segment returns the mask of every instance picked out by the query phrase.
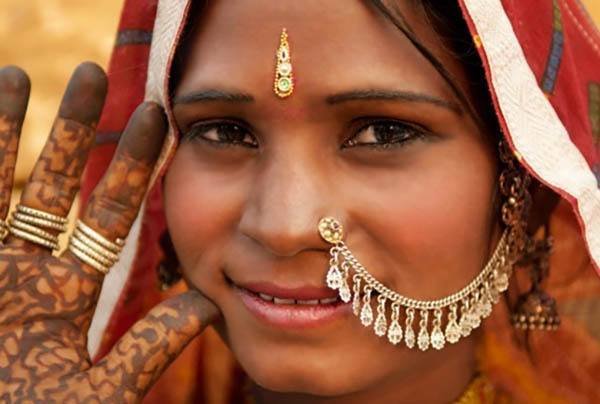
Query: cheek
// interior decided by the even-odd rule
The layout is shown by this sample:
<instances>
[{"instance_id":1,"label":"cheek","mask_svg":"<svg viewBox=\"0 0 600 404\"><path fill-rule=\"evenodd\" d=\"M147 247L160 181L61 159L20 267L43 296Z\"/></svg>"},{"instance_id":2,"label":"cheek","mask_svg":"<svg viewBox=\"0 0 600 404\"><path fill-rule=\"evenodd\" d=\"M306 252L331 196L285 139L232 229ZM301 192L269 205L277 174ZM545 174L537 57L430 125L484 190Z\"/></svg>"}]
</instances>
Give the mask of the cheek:
<instances>
[{"instance_id":1,"label":"cheek","mask_svg":"<svg viewBox=\"0 0 600 404\"><path fill-rule=\"evenodd\" d=\"M374 247L373 251L363 251L364 258L370 261L371 267L394 268L383 275L397 290L415 298L436 298L463 287L482 267L494 220L492 201L495 193L496 175L495 158L487 145L472 140L462 139L434 146L428 145L429 150L405 170L377 177L372 175L370 181L361 181L363 189L367 187L352 210L352 215L365 231L355 237L365 237L366 240L350 240L349 243ZM470 156L467 162L462 159L466 155ZM411 285L410 290L404 285Z\"/></svg>"},{"instance_id":2,"label":"cheek","mask_svg":"<svg viewBox=\"0 0 600 404\"><path fill-rule=\"evenodd\" d=\"M164 184L165 212L169 231L183 271L184 275L199 287L209 284L204 275L208 273L218 275L222 259L231 243L232 230L238 220L245 191L243 179L213 172L209 173L197 161L192 148L183 145L178 150L166 175Z\"/></svg>"}]
</instances>

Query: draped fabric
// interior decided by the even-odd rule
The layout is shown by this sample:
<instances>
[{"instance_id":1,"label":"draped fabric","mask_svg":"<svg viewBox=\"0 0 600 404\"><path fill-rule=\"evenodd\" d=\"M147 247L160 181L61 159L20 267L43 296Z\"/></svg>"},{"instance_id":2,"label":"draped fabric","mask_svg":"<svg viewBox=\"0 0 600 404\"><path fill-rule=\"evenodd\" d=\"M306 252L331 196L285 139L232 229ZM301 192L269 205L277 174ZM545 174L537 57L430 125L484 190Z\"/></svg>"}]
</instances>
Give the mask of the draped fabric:
<instances>
[{"instance_id":1,"label":"draped fabric","mask_svg":"<svg viewBox=\"0 0 600 404\"><path fill-rule=\"evenodd\" d=\"M510 326L508 305L500 305L484 324L479 355L482 369L497 386L517 400L529 402L600 402L597 383L600 372L600 54L600 35L577 0L458 0L482 61L497 117L505 138L523 165L534 177L560 195L561 201L551 214L550 231L556 241L546 290L557 299L562 319L561 329L556 332L533 332L529 335L517 335ZM160 181L177 145L177 132L172 120L168 96L170 70L174 53L187 18L190 0L126 0L109 69L109 96L97 134L97 144L91 155L83 182L82 196L85 200L108 165L116 144L134 107L145 98L165 105L170 119L171 129L151 190L127 240L127 246L118 264L106 278L89 335L89 350L96 359L100 358L131 325L155 304L168 295L182 290L183 284L166 293L159 292L156 269L163 254L158 239L165 230ZM205 402L209 403L242 402L243 377L230 353L211 329L189 346L160 380L144 402ZM513 294L525 289L527 284L516 280L511 287Z\"/></svg>"}]
</instances>

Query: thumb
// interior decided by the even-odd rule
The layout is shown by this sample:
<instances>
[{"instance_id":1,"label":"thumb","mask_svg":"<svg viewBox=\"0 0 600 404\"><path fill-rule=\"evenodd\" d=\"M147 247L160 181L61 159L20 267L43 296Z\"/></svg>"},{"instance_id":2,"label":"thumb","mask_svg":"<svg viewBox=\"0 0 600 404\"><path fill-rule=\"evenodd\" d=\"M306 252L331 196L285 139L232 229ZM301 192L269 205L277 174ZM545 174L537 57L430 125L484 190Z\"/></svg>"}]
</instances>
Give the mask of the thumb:
<instances>
[{"instance_id":1,"label":"thumb","mask_svg":"<svg viewBox=\"0 0 600 404\"><path fill-rule=\"evenodd\" d=\"M98 386L100 396L110 402L138 402L169 365L181 352L194 337L201 333L206 326L217 318L219 312L216 306L196 290L192 290L167 300L156 306L142 319L137 322L116 344L106 356L88 371L92 386Z\"/></svg>"}]
</instances>

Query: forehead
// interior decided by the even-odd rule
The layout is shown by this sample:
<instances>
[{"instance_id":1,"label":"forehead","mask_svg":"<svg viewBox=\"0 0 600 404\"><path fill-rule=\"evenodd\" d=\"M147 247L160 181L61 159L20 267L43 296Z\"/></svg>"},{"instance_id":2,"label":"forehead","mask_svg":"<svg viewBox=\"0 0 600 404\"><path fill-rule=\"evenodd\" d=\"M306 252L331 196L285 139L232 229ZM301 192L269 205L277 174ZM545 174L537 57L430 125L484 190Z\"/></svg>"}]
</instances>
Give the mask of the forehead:
<instances>
[{"instance_id":1,"label":"forehead","mask_svg":"<svg viewBox=\"0 0 600 404\"><path fill-rule=\"evenodd\" d=\"M404 35L366 1L354 0L305 0L301 1L283 0L210 0L192 16L192 31L187 37L184 68L179 87L189 89L221 87L227 89L239 89L250 93L258 99L272 95L275 55L282 29L286 28L288 32L297 90L307 96L321 96L324 91L332 93L358 87L373 88L381 87L422 92L451 97L451 92L437 72ZM427 27L417 13L406 4L400 7L403 15L411 26L425 32L422 36L429 39L428 47L438 47L433 30Z\"/></svg>"}]
</instances>

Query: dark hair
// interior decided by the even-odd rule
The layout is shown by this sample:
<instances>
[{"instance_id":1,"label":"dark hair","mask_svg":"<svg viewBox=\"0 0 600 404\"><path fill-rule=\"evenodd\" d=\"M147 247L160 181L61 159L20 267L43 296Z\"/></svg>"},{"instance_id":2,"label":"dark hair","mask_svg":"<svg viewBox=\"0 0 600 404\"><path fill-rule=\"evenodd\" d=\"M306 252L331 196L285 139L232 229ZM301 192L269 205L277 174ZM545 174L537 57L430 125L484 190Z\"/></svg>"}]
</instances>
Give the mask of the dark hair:
<instances>
[{"instance_id":1,"label":"dark hair","mask_svg":"<svg viewBox=\"0 0 600 404\"><path fill-rule=\"evenodd\" d=\"M415 34L397 6L397 0L385 2L381 0L367 0L387 19L404 34L413 45L431 64L447 82L457 97L467 109L481 129L486 132L493 143L497 145L500 135L500 128L495 113L485 76L485 72L472 37L457 1L421 0L409 0L413 7L420 10L431 26L441 39L447 53L456 59L465 69L469 87L461 90L452 74L445 68L443 64L419 39ZM476 101L475 105L471 103L465 91L469 92Z\"/></svg>"}]
</instances>

